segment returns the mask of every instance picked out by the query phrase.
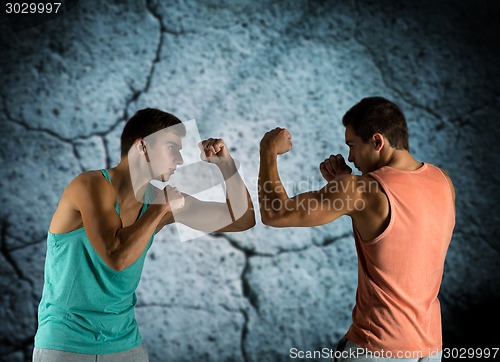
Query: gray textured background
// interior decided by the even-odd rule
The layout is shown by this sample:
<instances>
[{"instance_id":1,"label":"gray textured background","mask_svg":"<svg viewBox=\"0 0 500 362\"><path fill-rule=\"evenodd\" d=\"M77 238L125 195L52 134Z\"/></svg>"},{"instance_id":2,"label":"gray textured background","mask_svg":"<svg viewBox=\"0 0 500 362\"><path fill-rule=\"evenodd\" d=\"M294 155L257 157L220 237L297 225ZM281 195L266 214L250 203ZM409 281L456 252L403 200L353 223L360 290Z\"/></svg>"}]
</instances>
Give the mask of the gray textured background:
<instances>
[{"instance_id":1,"label":"gray textured background","mask_svg":"<svg viewBox=\"0 0 500 362\"><path fill-rule=\"evenodd\" d=\"M498 171L500 98L499 41L499 3L495 1L258 1L88 1L79 1L72 10L42 25L22 30L24 18L7 18L2 11L1 26L0 160L1 164L0 251L0 359L13 362L30 360L36 324L36 309L42 290L46 232L61 193L68 182L82 171L114 166L119 160L119 137L125 121L139 108L155 107L172 112L184 120L196 118L202 137L224 137L234 156L242 162L246 182L255 199L259 141L264 132L277 126L288 127L294 138L294 150L280 159L281 175L293 193L322 182L317 164L332 153L347 153L340 119L350 106L367 95L383 95L399 104L407 116L410 134L410 146L416 158L445 168L452 177L457 191L457 224L449 251L441 293L445 347L500 346L498 329L500 296L498 258L500 253ZM152 361L288 361L290 347L308 351L333 346L348 327L356 288L356 256L348 218L323 227L279 230L263 227L258 213L258 225L249 232L207 236L180 244L174 228L167 228L157 237L148 257L138 293L137 319ZM494 333L483 330L492 324Z\"/></svg>"}]
</instances>

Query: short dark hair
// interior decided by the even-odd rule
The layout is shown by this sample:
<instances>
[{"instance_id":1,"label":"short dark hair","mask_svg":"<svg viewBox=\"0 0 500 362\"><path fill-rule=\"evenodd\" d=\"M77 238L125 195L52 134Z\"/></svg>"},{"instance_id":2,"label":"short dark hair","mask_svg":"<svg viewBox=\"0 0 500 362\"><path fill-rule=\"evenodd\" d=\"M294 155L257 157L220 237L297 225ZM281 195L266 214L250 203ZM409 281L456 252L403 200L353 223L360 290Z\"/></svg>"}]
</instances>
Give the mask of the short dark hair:
<instances>
[{"instance_id":1,"label":"short dark hair","mask_svg":"<svg viewBox=\"0 0 500 362\"><path fill-rule=\"evenodd\" d=\"M143 138L160 130L169 127L180 124L181 126L177 131L181 133L181 137L185 135L185 128L181 121L175 116L169 113L153 108L146 108L138 111L127 121L121 135L121 157L126 156L137 138Z\"/></svg>"},{"instance_id":2,"label":"short dark hair","mask_svg":"<svg viewBox=\"0 0 500 362\"><path fill-rule=\"evenodd\" d=\"M344 127L351 126L355 134L361 138L363 142L368 143L371 137L376 133L382 133L389 141L392 148L409 150L408 131L406 120L404 115L398 106L392 102L382 97L377 96L375 97L366 97L356 104L343 116L342 120Z\"/></svg>"}]
</instances>

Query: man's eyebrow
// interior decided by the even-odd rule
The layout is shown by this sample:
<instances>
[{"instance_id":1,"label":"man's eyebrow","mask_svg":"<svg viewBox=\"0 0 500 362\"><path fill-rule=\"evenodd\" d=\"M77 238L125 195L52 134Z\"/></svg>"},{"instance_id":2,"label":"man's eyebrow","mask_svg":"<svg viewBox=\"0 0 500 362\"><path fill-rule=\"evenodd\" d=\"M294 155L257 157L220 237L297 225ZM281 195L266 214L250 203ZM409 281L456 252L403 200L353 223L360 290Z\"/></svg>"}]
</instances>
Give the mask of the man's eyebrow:
<instances>
[{"instance_id":1,"label":"man's eyebrow","mask_svg":"<svg viewBox=\"0 0 500 362\"><path fill-rule=\"evenodd\" d=\"M174 141L167 141L167 144L171 144L176 146L178 149L182 149L182 146L177 143Z\"/></svg>"}]
</instances>

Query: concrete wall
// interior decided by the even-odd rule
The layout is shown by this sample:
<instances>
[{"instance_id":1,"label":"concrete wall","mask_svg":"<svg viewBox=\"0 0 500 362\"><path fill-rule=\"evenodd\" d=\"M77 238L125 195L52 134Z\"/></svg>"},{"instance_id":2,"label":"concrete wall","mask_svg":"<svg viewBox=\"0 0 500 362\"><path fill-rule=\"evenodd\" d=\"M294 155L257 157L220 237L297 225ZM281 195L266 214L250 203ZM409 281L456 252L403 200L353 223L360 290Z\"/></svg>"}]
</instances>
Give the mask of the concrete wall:
<instances>
[{"instance_id":1,"label":"concrete wall","mask_svg":"<svg viewBox=\"0 0 500 362\"><path fill-rule=\"evenodd\" d=\"M265 131L278 126L287 127L294 138L294 150L280 158L281 175L293 193L321 183L318 164L333 152L347 154L340 119L349 107L365 96L382 95L398 103L407 116L411 150L417 159L441 166L452 176L457 192L457 224L448 254L440 297L445 347L498 346L499 260L499 112L499 8L497 1L274 1L237 0L171 1L66 1L66 13L32 28L26 17L4 17L0 23L1 92L0 97L0 223L0 359L13 362L30 360L36 326L36 310L42 290L47 229L55 207L67 183L82 171L114 166L119 160L119 137L125 121L139 108L156 107L173 113L184 120L196 118L202 138L224 137L233 155L242 162L245 180L255 200L259 141ZM149 253L138 293L137 317L151 361L289 361L289 349L314 350L333 347L349 326L356 288L356 258L349 218L343 218L329 225L307 229L273 229L263 226L257 213L258 225L248 232L208 236L180 243L174 227L161 231ZM493 334L483 331L491 323Z\"/></svg>"}]
</instances>

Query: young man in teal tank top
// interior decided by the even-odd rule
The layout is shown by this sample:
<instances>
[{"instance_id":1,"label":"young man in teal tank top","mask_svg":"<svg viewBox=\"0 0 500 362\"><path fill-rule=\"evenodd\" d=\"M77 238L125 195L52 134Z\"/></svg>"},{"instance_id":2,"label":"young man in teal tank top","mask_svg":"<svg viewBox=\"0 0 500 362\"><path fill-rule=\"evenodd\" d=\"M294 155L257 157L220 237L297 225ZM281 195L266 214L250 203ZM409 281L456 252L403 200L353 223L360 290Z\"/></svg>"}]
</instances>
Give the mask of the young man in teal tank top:
<instances>
[{"instance_id":1,"label":"young man in teal tank top","mask_svg":"<svg viewBox=\"0 0 500 362\"><path fill-rule=\"evenodd\" d=\"M218 167L225 181L227 202L204 202L164 184L183 162L180 151L185 130L183 123L174 115L155 109L139 110L126 124L121 136L121 160L117 166L108 170L89 171L78 176L65 188L48 230L44 288L38 311L38 329L35 337L34 362L102 361L143 362L148 360L134 315L136 300L135 291L139 282L146 253L155 235L167 224L178 222L199 230L225 232L243 231L256 225L250 195L223 140L211 138L200 143L202 158ZM145 165L153 172L147 176L133 171ZM164 183L158 189L152 188L149 182L153 178ZM144 199L144 189L156 191L147 203ZM231 220L222 226L219 219L226 218L229 209ZM145 141L156 135L155 142ZM157 166L151 167L153 159ZM240 211L234 212L237 204ZM142 188L137 189L137 181Z\"/></svg>"},{"instance_id":2,"label":"young man in teal tank top","mask_svg":"<svg viewBox=\"0 0 500 362\"><path fill-rule=\"evenodd\" d=\"M440 361L442 348L441 321L438 294L441 283L445 257L455 223L455 193L450 177L436 166L416 161L409 152L407 127L404 115L395 104L381 97L369 97L361 100L344 115L345 139L349 149L349 159L363 175L353 175L341 155L333 155L320 164L319 170L327 182L323 188L289 197L278 173L277 156L292 150L291 135L286 129L277 128L266 133L260 143L259 200L262 223L276 227L299 227L323 225L345 215L351 217L358 260L358 285L351 327L329 356L336 361Z\"/></svg>"}]
</instances>

